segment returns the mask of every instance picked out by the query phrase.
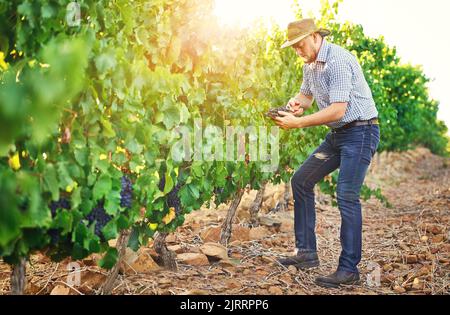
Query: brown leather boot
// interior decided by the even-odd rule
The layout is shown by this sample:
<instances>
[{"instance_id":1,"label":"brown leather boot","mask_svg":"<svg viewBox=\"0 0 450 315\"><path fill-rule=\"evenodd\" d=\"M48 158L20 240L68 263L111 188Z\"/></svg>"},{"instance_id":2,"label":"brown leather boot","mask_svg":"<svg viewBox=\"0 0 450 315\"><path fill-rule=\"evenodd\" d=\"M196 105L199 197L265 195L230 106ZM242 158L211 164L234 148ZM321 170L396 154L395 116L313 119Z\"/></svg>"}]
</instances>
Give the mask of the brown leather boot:
<instances>
[{"instance_id":1,"label":"brown leather boot","mask_svg":"<svg viewBox=\"0 0 450 315\"><path fill-rule=\"evenodd\" d=\"M345 271L336 271L336 272L330 275L317 277L315 281L317 285L328 288L339 288L341 284L342 285L349 285L358 284L360 280L359 274Z\"/></svg>"},{"instance_id":2,"label":"brown leather boot","mask_svg":"<svg viewBox=\"0 0 450 315\"><path fill-rule=\"evenodd\" d=\"M289 257L278 259L278 261L281 265L286 266L294 266L300 269L305 269L309 268L318 267L320 264L317 253L315 252L298 252L297 255Z\"/></svg>"}]
</instances>

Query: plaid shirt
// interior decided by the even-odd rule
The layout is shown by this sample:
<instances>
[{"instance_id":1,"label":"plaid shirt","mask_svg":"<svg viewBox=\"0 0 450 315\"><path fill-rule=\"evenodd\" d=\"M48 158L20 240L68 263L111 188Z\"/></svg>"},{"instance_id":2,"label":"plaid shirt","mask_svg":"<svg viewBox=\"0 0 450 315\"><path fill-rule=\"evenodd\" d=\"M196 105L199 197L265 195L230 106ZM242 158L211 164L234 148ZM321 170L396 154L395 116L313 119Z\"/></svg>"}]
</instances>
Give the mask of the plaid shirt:
<instances>
[{"instance_id":1,"label":"plaid shirt","mask_svg":"<svg viewBox=\"0 0 450 315\"><path fill-rule=\"evenodd\" d=\"M356 120L368 120L379 116L369 87L362 70L355 56L343 48L334 44L328 42L324 39L316 61L310 64L303 65L303 81L300 92L305 95L314 96L320 110L324 109L334 103L348 103L347 110L343 118L337 122L326 124L332 128L339 128L346 124Z\"/></svg>"}]
</instances>

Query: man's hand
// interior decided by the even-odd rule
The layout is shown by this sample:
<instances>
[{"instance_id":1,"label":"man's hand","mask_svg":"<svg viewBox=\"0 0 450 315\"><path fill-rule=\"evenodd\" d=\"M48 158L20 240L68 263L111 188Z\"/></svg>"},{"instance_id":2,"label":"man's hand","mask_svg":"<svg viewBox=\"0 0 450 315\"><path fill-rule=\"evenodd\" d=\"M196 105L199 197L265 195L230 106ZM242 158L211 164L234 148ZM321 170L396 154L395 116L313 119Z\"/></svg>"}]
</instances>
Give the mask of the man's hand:
<instances>
[{"instance_id":1,"label":"man's hand","mask_svg":"<svg viewBox=\"0 0 450 315\"><path fill-rule=\"evenodd\" d=\"M291 113L280 111L278 112L281 117L278 117L274 118L275 123L281 128L285 130L297 128L299 128L299 118L296 117Z\"/></svg>"},{"instance_id":2,"label":"man's hand","mask_svg":"<svg viewBox=\"0 0 450 315\"><path fill-rule=\"evenodd\" d=\"M303 115L304 113L304 109L298 106L298 108L294 107L291 107L292 111L292 114L297 117L299 117Z\"/></svg>"},{"instance_id":3,"label":"man's hand","mask_svg":"<svg viewBox=\"0 0 450 315\"><path fill-rule=\"evenodd\" d=\"M298 117L304 114L304 110L300 105L300 101L295 98L291 98L288 103L292 111L292 113L293 115Z\"/></svg>"},{"instance_id":4,"label":"man's hand","mask_svg":"<svg viewBox=\"0 0 450 315\"><path fill-rule=\"evenodd\" d=\"M299 106L300 104L299 100L295 99L297 98L291 98L288 103L288 105L292 106L290 107Z\"/></svg>"}]
</instances>

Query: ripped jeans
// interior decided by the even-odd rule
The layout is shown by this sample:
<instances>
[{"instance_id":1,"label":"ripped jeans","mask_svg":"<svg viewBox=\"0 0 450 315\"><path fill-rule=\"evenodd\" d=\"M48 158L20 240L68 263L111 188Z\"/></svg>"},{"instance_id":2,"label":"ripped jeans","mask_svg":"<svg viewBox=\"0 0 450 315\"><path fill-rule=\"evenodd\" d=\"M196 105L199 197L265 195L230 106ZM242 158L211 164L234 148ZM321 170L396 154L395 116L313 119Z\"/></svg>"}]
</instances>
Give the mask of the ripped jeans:
<instances>
[{"instance_id":1,"label":"ripped jeans","mask_svg":"<svg viewBox=\"0 0 450 315\"><path fill-rule=\"evenodd\" d=\"M310 252L317 252L315 229L316 220L314 187L316 183L335 170L340 168L337 188L337 202L341 217L340 241L342 249L339 261L338 270L358 273L357 265L361 262L362 242L362 218L360 198L360 191L368 168L372 158L378 147L380 136L379 125L367 125L352 127L338 132L332 131L328 133L324 141L302 165L294 175L291 182L294 200L295 222L295 236L296 246L299 251Z\"/></svg>"}]
</instances>

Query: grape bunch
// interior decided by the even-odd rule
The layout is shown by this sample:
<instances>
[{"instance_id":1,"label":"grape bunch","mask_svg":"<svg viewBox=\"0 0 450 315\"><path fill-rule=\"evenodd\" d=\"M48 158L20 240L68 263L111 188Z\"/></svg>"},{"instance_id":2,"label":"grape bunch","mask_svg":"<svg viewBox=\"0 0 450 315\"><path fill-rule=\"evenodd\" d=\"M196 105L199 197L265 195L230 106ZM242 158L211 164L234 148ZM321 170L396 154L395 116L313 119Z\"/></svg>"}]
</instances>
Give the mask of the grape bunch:
<instances>
[{"instance_id":1,"label":"grape bunch","mask_svg":"<svg viewBox=\"0 0 450 315\"><path fill-rule=\"evenodd\" d=\"M276 108L273 108L269 110L266 114L266 116L275 119L273 118L281 117L278 112L279 111L288 112L292 112L292 109L290 105L288 103L288 105Z\"/></svg>"},{"instance_id":2,"label":"grape bunch","mask_svg":"<svg viewBox=\"0 0 450 315\"><path fill-rule=\"evenodd\" d=\"M224 188L222 187L215 187L213 192L215 193L213 194L219 195L223 193L224 192Z\"/></svg>"},{"instance_id":3,"label":"grape bunch","mask_svg":"<svg viewBox=\"0 0 450 315\"><path fill-rule=\"evenodd\" d=\"M53 246L57 244L59 240L60 234L60 233L59 229L50 229L47 231L49 235L51 240L50 245L54 245Z\"/></svg>"},{"instance_id":4,"label":"grape bunch","mask_svg":"<svg viewBox=\"0 0 450 315\"><path fill-rule=\"evenodd\" d=\"M51 211L52 218L54 218L56 215L57 209L67 209L67 210L71 208L70 203L66 198L61 198L57 201L52 201L49 206L49 207Z\"/></svg>"},{"instance_id":5,"label":"grape bunch","mask_svg":"<svg viewBox=\"0 0 450 315\"><path fill-rule=\"evenodd\" d=\"M103 228L112 218L109 214L107 214L104 208L104 202L103 200L99 202L98 202L97 206L93 208L89 214L85 217L88 219L89 224L91 224L95 221L95 234L100 237L103 238L101 231Z\"/></svg>"},{"instance_id":6,"label":"grape bunch","mask_svg":"<svg viewBox=\"0 0 450 315\"><path fill-rule=\"evenodd\" d=\"M160 179L158 186L159 190L164 191L165 183L165 176L163 175Z\"/></svg>"},{"instance_id":7,"label":"grape bunch","mask_svg":"<svg viewBox=\"0 0 450 315\"><path fill-rule=\"evenodd\" d=\"M23 200L22 200L19 205L19 209L22 213L26 212L26 211L29 207L29 200L27 199Z\"/></svg>"},{"instance_id":8,"label":"grape bunch","mask_svg":"<svg viewBox=\"0 0 450 315\"><path fill-rule=\"evenodd\" d=\"M180 215L182 211L181 203L178 193L182 185L179 181L176 186L168 193L167 198L167 204L169 208L172 208L172 206L175 210L176 215Z\"/></svg>"},{"instance_id":9,"label":"grape bunch","mask_svg":"<svg viewBox=\"0 0 450 315\"><path fill-rule=\"evenodd\" d=\"M126 176L121 177L121 191L120 193L121 197L120 206L126 208L131 208L132 204L133 191L132 184L131 180Z\"/></svg>"}]
</instances>

